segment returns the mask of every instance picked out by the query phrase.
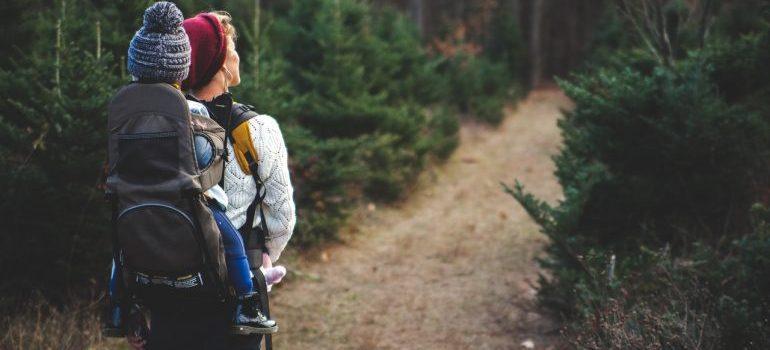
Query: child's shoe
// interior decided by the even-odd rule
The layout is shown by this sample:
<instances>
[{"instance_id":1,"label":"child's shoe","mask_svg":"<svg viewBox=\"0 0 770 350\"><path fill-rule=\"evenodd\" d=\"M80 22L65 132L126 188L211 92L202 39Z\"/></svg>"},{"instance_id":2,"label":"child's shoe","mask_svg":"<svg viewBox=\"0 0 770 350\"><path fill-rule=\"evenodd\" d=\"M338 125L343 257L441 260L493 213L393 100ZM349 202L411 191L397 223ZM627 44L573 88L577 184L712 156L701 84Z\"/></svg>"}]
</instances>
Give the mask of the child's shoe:
<instances>
[{"instance_id":1,"label":"child's shoe","mask_svg":"<svg viewBox=\"0 0 770 350\"><path fill-rule=\"evenodd\" d=\"M239 334L268 334L277 332L278 328L276 322L267 318L262 312L260 306L259 298L258 294L254 293L246 296L239 296L237 305L235 318L234 333Z\"/></svg>"}]
</instances>

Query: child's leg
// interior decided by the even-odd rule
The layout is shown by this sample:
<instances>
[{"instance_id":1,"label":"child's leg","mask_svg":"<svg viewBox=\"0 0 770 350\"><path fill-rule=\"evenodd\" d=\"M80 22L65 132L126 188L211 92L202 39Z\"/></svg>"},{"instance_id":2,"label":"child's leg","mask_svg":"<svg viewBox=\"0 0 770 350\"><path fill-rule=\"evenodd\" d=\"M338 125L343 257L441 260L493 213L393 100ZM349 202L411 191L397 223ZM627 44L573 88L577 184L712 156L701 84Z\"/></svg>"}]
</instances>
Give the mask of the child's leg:
<instances>
[{"instance_id":1,"label":"child's leg","mask_svg":"<svg viewBox=\"0 0 770 350\"><path fill-rule=\"evenodd\" d=\"M225 250L228 275L233 285L236 292L239 296L247 295L253 292L253 284L243 241L238 231L226 216L224 211L214 204L209 207L220 230L223 240Z\"/></svg>"},{"instance_id":2,"label":"child's leg","mask_svg":"<svg viewBox=\"0 0 770 350\"><path fill-rule=\"evenodd\" d=\"M210 207L221 233L225 250L228 275L238 297L238 302L234 317L234 332L240 334L263 333L272 333L278 330L276 322L265 317L261 310L259 302L259 297L254 291L252 276L241 235L229 220L222 209L213 203Z\"/></svg>"},{"instance_id":3,"label":"child's leg","mask_svg":"<svg viewBox=\"0 0 770 350\"><path fill-rule=\"evenodd\" d=\"M109 337L124 337L123 326L123 312L121 303L118 299L122 291L118 290L120 281L120 271L113 260L111 265L108 286L108 297L109 303L105 305L102 331L104 336Z\"/></svg>"},{"instance_id":4,"label":"child's leg","mask_svg":"<svg viewBox=\"0 0 770 350\"><path fill-rule=\"evenodd\" d=\"M110 299L114 301L115 296L117 292L117 289L116 291L118 280L119 274L117 270L115 262L113 258L111 265L110 274L110 279L108 285L108 291Z\"/></svg>"}]
</instances>

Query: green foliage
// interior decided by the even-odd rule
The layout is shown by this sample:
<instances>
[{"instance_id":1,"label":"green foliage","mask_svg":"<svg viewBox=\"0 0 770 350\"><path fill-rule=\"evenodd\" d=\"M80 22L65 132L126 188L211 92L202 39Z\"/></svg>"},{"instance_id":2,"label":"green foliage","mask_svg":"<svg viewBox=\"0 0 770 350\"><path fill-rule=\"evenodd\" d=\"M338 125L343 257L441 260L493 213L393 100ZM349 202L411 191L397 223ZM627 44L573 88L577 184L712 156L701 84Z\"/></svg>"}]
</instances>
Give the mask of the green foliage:
<instances>
[{"instance_id":1,"label":"green foliage","mask_svg":"<svg viewBox=\"0 0 770 350\"><path fill-rule=\"evenodd\" d=\"M588 69L559 84L576 105L559 123L565 144L554 160L565 197L555 206L544 202L527 193L520 184L508 190L528 212L551 240L540 262L550 276L540 276L540 301L570 320L568 332L575 347L594 349L654 348L765 348L769 347L768 316L768 231L766 209L753 203L767 202L770 183L770 123L767 70L762 66L767 60L770 28L765 23L737 39L725 40L729 35L716 34L704 49L691 49L672 62L659 62L651 53L635 48L599 60Z\"/></svg>"},{"instance_id":2,"label":"green foliage","mask_svg":"<svg viewBox=\"0 0 770 350\"><path fill-rule=\"evenodd\" d=\"M700 227L714 237L739 228L753 198L754 187L768 174L768 168L761 156L770 146L770 122L764 115L740 106L731 106L718 97L706 70L698 64L686 62L672 70L657 67L650 76L629 70L611 70L576 77L574 82L561 84L578 106L561 122L566 148L556 159L558 180L569 188L581 188L590 193L581 207L588 220L578 223L577 231L601 244L612 244L618 234L630 235L643 241L675 241L685 239L679 231ZM655 233L640 231L641 226L654 227ZM602 164L602 170L596 173L593 164ZM634 240L622 243L635 244Z\"/></svg>"},{"instance_id":3,"label":"green foliage","mask_svg":"<svg viewBox=\"0 0 770 350\"><path fill-rule=\"evenodd\" d=\"M515 64L515 51L504 46L515 43L516 35L503 38L492 60L482 57L446 58L426 51L413 24L403 14L359 0L299 0L263 5L258 34L254 27L253 1L241 0L206 2L182 0L175 1L188 17L198 12L216 9L231 10L238 33L237 48L241 58L242 85L232 90L238 101L255 105L258 112L270 114L279 121L289 152L298 218L292 245L303 247L334 238L352 206L363 200L391 200L402 197L427 162L446 160L458 144L458 108L494 123L499 122L503 105L514 80L505 66ZM15 20L3 22L3 47L12 47L0 60L0 181L7 186L0 196L5 220L0 241L0 295L12 296L37 288L48 296L59 296L101 282L109 256L109 211L97 186L105 158L106 105L118 87L128 81L124 59L130 38L141 24L142 13L149 3L143 0L91 4L78 0L71 0L50 6L37 1L11 2L5 7ZM58 32L62 43L56 47Z\"/></svg>"},{"instance_id":4,"label":"green foliage","mask_svg":"<svg viewBox=\"0 0 770 350\"><path fill-rule=\"evenodd\" d=\"M431 152L438 160L446 160L452 153L459 144L459 121L454 112L446 106L432 111L428 118L428 134L422 137L418 148L431 148Z\"/></svg>"},{"instance_id":5,"label":"green foliage","mask_svg":"<svg viewBox=\"0 0 770 350\"><path fill-rule=\"evenodd\" d=\"M429 56L420 41L416 28L408 18L387 7L377 11L372 20L372 34L375 40L370 40L373 50L366 57L366 62L371 62L378 66L381 72L386 73L371 77L373 85L382 86L377 90L386 91L390 102L414 102L425 105L441 102L447 93L446 84L446 78L439 74L438 67L443 59Z\"/></svg>"},{"instance_id":6,"label":"green foliage","mask_svg":"<svg viewBox=\"0 0 770 350\"><path fill-rule=\"evenodd\" d=\"M439 102L444 96L442 80L437 71L437 59L430 58L422 47L413 25L402 15L386 8L376 12L364 3L357 1L334 1L306 0L282 13L269 16L273 31L266 33L261 45L271 48L273 55L262 60L259 72L260 87L253 86L256 79L245 79L245 85L235 90L237 96L278 117L284 130L292 164L300 222L295 234L295 243L306 245L334 237L350 206L365 195L374 199L391 200L401 196L425 163L428 154L441 154L443 160L456 147L457 117L453 114L442 114L440 123L426 118L428 104Z\"/></svg>"},{"instance_id":7,"label":"green foliage","mask_svg":"<svg viewBox=\"0 0 770 350\"><path fill-rule=\"evenodd\" d=\"M109 216L103 203L101 191L96 188L105 158L106 135L104 129L107 102L120 82L111 54L94 57L94 48L82 46L73 40L66 40L58 51L62 62L58 68L52 64L55 51L50 49L48 55L29 54L18 56L14 63L0 70L0 93L3 97L0 102L0 180L6 187L0 196L0 210L5 220L0 246L0 265L6 277L0 286L0 291L15 296L34 288L57 289L74 281L83 282L94 275L93 262L106 260L109 255L108 249L97 249L108 245L107 226ZM63 25L63 31L83 29L80 21ZM53 48L55 33L49 42ZM60 84L55 81L58 69Z\"/></svg>"},{"instance_id":8,"label":"green foliage","mask_svg":"<svg viewBox=\"0 0 770 350\"><path fill-rule=\"evenodd\" d=\"M403 16L391 11L378 18L368 4L358 1L307 1L281 14L266 13L264 27L288 28L288 32L262 30L260 48L272 50L260 60L257 77L250 57L256 37L246 21L238 22L245 83L234 92L241 101L257 105L258 110L278 117L290 152L292 179L295 185L299 222L293 242L303 247L334 236L349 208L366 194L387 199L400 196L431 154L448 155L457 144L456 114L442 114L434 120L427 119L428 104L443 98L442 84L435 84L436 64L424 51L413 27ZM11 297L32 289L44 289L48 296L64 295L73 284L83 291L83 285L104 272L109 256L109 214L97 186L104 158L106 106L114 91L126 80L122 56L133 32L138 28L146 1L104 4L99 12L72 13L83 4L75 0L63 8L44 9L33 21L13 30L17 33L41 33L41 40L29 43L16 41L19 55L4 57L0 69L0 138L0 180L7 186L0 199L5 220L0 247L0 264L5 277L0 292ZM204 9L193 3L179 3L188 15ZM57 21L61 20L61 47L56 48ZM98 20L101 33L101 51L96 58ZM62 65L55 66L57 54Z\"/></svg>"},{"instance_id":9,"label":"green foliage","mask_svg":"<svg viewBox=\"0 0 770 350\"><path fill-rule=\"evenodd\" d=\"M761 110L767 115L767 99L770 95L770 71L766 66L770 59L770 22L765 22L759 26L762 30L744 34L739 38L720 38L712 45L708 47L706 56L710 65L714 67L711 73L713 79L717 82L720 93L730 102L739 102Z\"/></svg>"},{"instance_id":10,"label":"green foliage","mask_svg":"<svg viewBox=\"0 0 770 350\"><path fill-rule=\"evenodd\" d=\"M515 89L511 84L508 71L503 63L494 62L484 57L475 56L468 54L459 54L448 59L440 68L447 77L449 88L449 101L457 106L462 111L482 121L495 125L499 124L503 118L503 108L506 101L513 97L515 93L510 89Z\"/></svg>"},{"instance_id":11,"label":"green foliage","mask_svg":"<svg viewBox=\"0 0 770 350\"><path fill-rule=\"evenodd\" d=\"M629 29L629 25L624 20L621 16L618 16L617 9L612 6L606 6L600 15L596 30L594 30L587 45L588 47L587 56L583 64L598 67L614 63L611 61L621 61L625 64L629 64L628 51L636 48L638 44L638 40Z\"/></svg>"},{"instance_id":12,"label":"green foliage","mask_svg":"<svg viewBox=\"0 0 770 350\"><path fill-rule=\"evenodd\" d=\"M322 140L314 137L306 129L296 126L283 127L284 138L290 150L290 170L295 191L295 200L297 208L298 223L291 244L306 247L336 237L336 233L346 217L347 210L356 198L351 192L350 181L360 178L360 173L366 170L356 160L356 154L350 151L361 146L361 140L340 139L336 138Z\"/></svg>"},{"instance_id":13,"label":"green foliage","mask_svg":"<svg viewBox=\"0 0 770 350\"><path fill-rule=\"evenodd\" d=\"M490 24L491 32L496 34L488 37L485 45L485 54L492 60L504 64L507 71L507 76L512 81L523 81L520 78L525 76L528 69L526 46L519 29L518 18L515 17L516 12L514 8L513 2L499 2L498 6L495 10Z\"/></svg>"},{"instance_id":14,"label":"green foliage","mask_svg":"<svg viewBox=\"0 0 770 350\"><path fill-rule=\"evenodd\" d=\"M743 0L741 1L720 1L723 12L721 16L717 17L714 22L711 32L716 36L723 38L730 38L735 39L747 34L755 32L757 28L767 24L768 16L770 13L770 3L764 0Z\"/></svg>"}]
</instances>

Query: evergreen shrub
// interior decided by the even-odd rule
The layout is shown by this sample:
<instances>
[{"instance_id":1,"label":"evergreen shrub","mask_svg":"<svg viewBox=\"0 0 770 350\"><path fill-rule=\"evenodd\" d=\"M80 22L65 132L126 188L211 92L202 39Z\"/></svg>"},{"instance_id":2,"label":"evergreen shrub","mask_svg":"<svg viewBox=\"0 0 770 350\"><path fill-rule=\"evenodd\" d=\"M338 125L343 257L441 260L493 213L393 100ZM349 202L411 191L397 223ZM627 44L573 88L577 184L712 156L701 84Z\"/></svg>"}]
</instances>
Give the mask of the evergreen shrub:
<instances>
[{"instance_id":1,"label":"evergreen shrub","mask_svg":"<svg viewBox=\"0 0 770 350\"><path fill-rule=\"evenodd\" d=\"M0 129L0 181L7 188L0 192L0 210L3 214L4 222L0 243L0 272L6 277L0 284L0 293L13 296L28 293L31 289L42 288L61 296L62 287L74 282L86 283L94 274L93 263L98 261L104 272L109 254L108 211L102 200L104 192L97 188L106 154L105 119L107 103L119 82L109 55L97 58L79 47L71 46L61 51L60 86L55 83L54 72L48 60L32 58L0 71ZM13 302L10 298L1 301Z\"/></svg>"},{"instance_id":2,"label":"evergreen shrub","mask_svg":"<svg viewBox=\"0 0 770 350\"><path fill-rule=\"evenodd\" d=\"M402 15L388 9L380 13L365 1L302 0L289 9L278 7L276 12L266 11L259 40L262 56L256 68L252 55L255 40L249 21L235 21L240 36L238 49L242 54L243 85L233 90L237 101L255 105L258 112L274 115L280 123L289 150L298 219L292 246L305 247L334 237L352 205L367 198L388 200L401 197L429 158L445 159L457 145L457 115L440 107L446 94L438 70L439 59L428 56L412 24ZM0 140L0 180L9 187L0 195L1 209L6 219L0 244L1 294L10 296L36 289L45 291L46 296L64 296L72 285L81 292L103 281L110 254L109 210L102 200L102 189L97 188L104 160L106 105L116 90L128 80L122 55L141 19L141 12L147 5L141 1L101 5L100 12L71 13L82 4L76 0L68 2L67 9L46 9L28 29L49 38L29 46L16 58L4 59L0 72ZM56 80L55 49L57 19L62 19L59 76ZM189 16L204 8L183 0L179 4ZM102 24L100 57L95 57L97 19Z\"/></svg>"},{"instance_id":3,"label":"evergreen shrub","mask_svg":"<svg viewBox=\"0 0 770 350\"><path fill-rule=\"evenodd\" d=\"M495 62L483 56L476 56L469 54L461 53L447 59L442 66L443 73L447 76L449 87L449 101L457 106L459 110L482 121L495 125L499 124L503 118L503 108L506 101L515 96L516 87L511 83L508 71L503 63Z\"/></svg>"},{"instance_id":4,"label":"evergreen shrub","mask_svg":"<svg viewBox=\"0 0 770 350\"><path fill-rule=\"evenodd\" d=\"M469 79L473 88L462 92L462 108L493 122L501 119L501 108L510 86L503 63L494 63L482 57L452 61L426 51L413 24L403 14L359 0L300 0L263 6L259 35L254 32L251 12L234 9L253 9L253 1L235 0L223 9L232 11L239 36L236 44L241 55L242 85L232 90L236 99L278 119L288 148L299 221L291 245L303 247L334 238L352 206L360 201L401 199L427 162L447 159L458 143L458 113L452 89L464 88L458 82ZM35 16L24 14L23 26L12 20L2 27L4 32L20 34L3 38L3 43L14 42L13 52L0 60L0 181L8 187L0 193L0 204L5 220L0 241L0 296L22 295L29 290L43 290L46 296L62 296L73 289L83 291L104 281L110 254L109 209L102 199L102 189L97 187L105 158L106 132L106 105L116 90L128 81L124 58L130 38L139 27L147 1L108 2L94 6L81 0L70 0L52 7L36 1L11 6L33 10ZM199 1L175 0L188 17L204 9ZM57 21L61 20L61 48L56 49ZM60 55L57 81L56 53Z\"/></svg>"},{"instance_id":5,"label":"evergreen shrub","mask_svg":"<svg viewBox=\"0 0 770 350\"><path fill-rule=\"evenodd\" d=\"M520 184L508 190L523 206L551 240L540 262L549 272L540 279L539 299L569 321L567 334L578 348L766 348L768 344L768 249L766 216L757 220L757 212L766 212L756 202L767 203L770 184L770 116L767 101L768 82L762 63L767 54L768 29L766 25L734 41L712 41L704 50L692 50L669 66L656 63L637 50L630 56L627 52L559 83L576 105L559 123L565 143L554 159L565 197L555 205L548 204L527 193ZM637 57L628 64L623 64L628 57Z\"/></svg>"}]
</instances>

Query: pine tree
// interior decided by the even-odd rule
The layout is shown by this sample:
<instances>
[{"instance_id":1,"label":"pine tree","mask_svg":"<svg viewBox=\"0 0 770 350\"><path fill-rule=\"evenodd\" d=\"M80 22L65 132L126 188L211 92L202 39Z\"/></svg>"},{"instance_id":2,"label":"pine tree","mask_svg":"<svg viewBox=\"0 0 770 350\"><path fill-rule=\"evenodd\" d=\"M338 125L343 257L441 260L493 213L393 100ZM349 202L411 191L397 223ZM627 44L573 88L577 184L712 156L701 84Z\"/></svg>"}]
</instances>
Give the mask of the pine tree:
<instances>
[{"instance_id":1,"label":"pine tree","mask_svg":"<svg viewBox=\"0 0 770 350\"><path fill-rule=\"evenodd\" d=\"M49 35L0 70L0 90L5 98L0 101L0 137L4 140L0 148L0 179L8 187L2 193L0 208L6 219L2 236L2 265L11 285L4 285L2 292L12 295L39 288L61 295L67 291L59 286L85 281L96 273L94 261L104 260L107 255L100 247L106 247L108 218L97 185L104 159L106 104L120 82L116 73L117 65L111 53L97 54L96 49L101 43L96 35L95 21L90 16L74 16L67 12L80 5L77 1L61 2L60 7L42 14L36 30Z\"/></svg>"}]
</instances>

